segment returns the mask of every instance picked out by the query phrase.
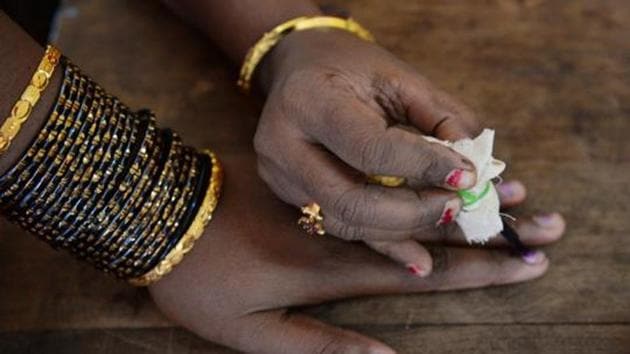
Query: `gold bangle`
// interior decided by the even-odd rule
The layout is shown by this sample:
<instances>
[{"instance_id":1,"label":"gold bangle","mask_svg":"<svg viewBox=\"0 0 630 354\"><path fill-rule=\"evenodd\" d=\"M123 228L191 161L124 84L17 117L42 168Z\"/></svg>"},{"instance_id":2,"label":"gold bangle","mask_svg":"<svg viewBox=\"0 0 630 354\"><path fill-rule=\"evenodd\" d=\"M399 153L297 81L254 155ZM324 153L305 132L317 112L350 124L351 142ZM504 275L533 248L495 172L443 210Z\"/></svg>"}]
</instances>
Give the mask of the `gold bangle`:
<instances>
[{"instance_id":1,"label":"gold bangle","mask_svg":"<svg viewBox=\"0 0 630 354\"><path fill-rule=\"evenodd\" d=\"M221 165L215 154L207 149L203 152L210 157L212 164L209 185L201 205L196 215L188 229L181 239L175 246L153 269L141 276L134 278L128 280L131 285L138 286L146 286L157 281L172 270L194 246L195 241L199 239L202 235L205 227L212 218L213 214L218 202L223 179L223 170Z\"/></svg>"},{"instance_id":2,"label":"gold bangle","mask_svg":"<svg viewBox=\"0 0 630 354\"><path fill-rule=\"evenodd\" d=\"M34 107L40 99L41 94L47 87L61 56L60 50L50 45L48 45L42 59L29 84L23 92L20 98L15 104L12 109L10 115L5 121L0 128L0 155L6 152L12 141L20 131L22 125L29 117Z\"/></svg>"},{"instance_id":3,"label":"gold bangle","mask_svg":"<svg viewBox=\"0 0 630 354\"><path fill-rule=\"evenodd\" d=\"M253 47L251 47L246 56L240 71L239 79L237 84L243 92L248 93L251 87L251 81L256 68L263 58L280 40L293 31L299 31L316 28L332 28L344 30L353 34L364 40L373 42L374 38L371 33L357 22L350 18L346 19L328 16L317 16L313 17L300 17L290 20L279 25L263 35Z\"/></svg>"}]
</instances>

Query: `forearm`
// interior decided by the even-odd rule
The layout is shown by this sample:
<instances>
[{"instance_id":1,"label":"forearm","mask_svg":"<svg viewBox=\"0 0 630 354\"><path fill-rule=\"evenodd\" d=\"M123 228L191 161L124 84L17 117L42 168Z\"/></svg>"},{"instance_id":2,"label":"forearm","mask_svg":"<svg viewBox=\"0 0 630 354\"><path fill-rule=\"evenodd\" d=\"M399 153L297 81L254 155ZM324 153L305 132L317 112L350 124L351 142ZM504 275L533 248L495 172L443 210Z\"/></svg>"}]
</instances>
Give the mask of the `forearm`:
<instances>
[{"instance_id":1,"label":"forearm","mask_svg":"<svg viewBox=\"0 0 630 354\"><path fill-rule=\"evenodd\" d=\"M45 50L40 46L4 13L0 10L0 125L4 122L9 115L12 108L29 82ZM42 126L52 106L61 83L60 71L56 71L46 91L44 91L40 100L7 151L0 156L0 175L4 174L17 160L21 156Z\"/></svg>"},{"instance_id":2,"label":"forearm","mask_svg":"<svg viewBox=\"0 0 630 354\"><path fill-rule=\"evenodd\" d=\"M230 0L226 1L220 0L162 0L177 13L195 25L223 49L235 63L240 64L249 48L266 32L279 24L295 17L321 14L319 8L313 1L307 0Z\"/></svg>"},{"instance_id":3,"label":"forearm","mask_svg":"<svg viewBox=\"0 0 630 354\"><path fill-rule=\"evenodd\" d=\"M185 146L177 134L170 130L157 128L155 116L148 110L133 111L84 74L52 46L45 52L6 17L0 18L0 55L0 107L10 119L2 127L1 152L7 145L9 154L2 154L3 171L0 175L0 214L55 247L67 250L108 273L137 285L145 285L158 280L178 263L202 232L217 203L221 180L221 166L214 154ZM44 78L51 78L52 69L56 75L51 86L46 87ZM12 108L18 100L22 100L17 111Z\"/></svg>"}]
</instances>

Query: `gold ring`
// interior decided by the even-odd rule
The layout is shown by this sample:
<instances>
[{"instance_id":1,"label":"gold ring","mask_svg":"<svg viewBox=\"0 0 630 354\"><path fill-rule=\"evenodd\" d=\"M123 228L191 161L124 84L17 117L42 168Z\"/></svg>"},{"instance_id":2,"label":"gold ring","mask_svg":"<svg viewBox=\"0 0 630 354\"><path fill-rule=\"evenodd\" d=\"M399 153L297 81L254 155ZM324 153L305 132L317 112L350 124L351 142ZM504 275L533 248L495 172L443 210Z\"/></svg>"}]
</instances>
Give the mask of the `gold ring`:
<instances>
[{"instance_id":1,"label":"gold ring","mask_svg":"<svg viewBox=\"0 0 630 354\"><path fill-rule=\"evenodd\" d=\"M323 225L323 217L320 212L321 212L321 208L318 204L313 202L306 205L301 208L303 216L298 220L298 225L307 233L312 236L317 235L325 235L325 231Z\"/></svg>"},{"instance_id":2,"label":"gold ring","mask_svg":"<svg viewBox=\"0 0 630 354\"><path fill-rule=\"evenodd\" d=\"M370 183L377 184L387 187L398 187L404 184L406 181L404 177L387 176L381 175L370 175L372 176L368 176L368 180Z\"/></svg>"}]
</instances>

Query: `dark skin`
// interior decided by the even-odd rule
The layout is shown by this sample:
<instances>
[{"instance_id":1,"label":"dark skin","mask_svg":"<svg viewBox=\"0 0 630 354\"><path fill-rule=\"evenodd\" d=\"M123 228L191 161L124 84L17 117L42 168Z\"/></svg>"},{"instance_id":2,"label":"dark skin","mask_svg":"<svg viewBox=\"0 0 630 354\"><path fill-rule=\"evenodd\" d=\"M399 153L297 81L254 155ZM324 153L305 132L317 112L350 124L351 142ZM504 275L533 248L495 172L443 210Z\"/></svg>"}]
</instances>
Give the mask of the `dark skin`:
<instances>
[{"instance_id":1,"label":"dark skin","mask_svg":"<svg viewBox=\"0 0 630 354\"><path fill-rule=\"evenodd\" d=\"M220 206L205 234L177 268L162 280L148 288L158 306L169 318L204 338L247 352L258 353L393 353L392 348L354 332L331 326L289 309L293 307L358 296L403 293L417 293L492 286L529 280L542 275L548 269L549 261L543 256L534 264L528 264L513 256L502 238L494 238L485 249L470 248L460 237L449 237L433 245L432 253L435 265L431 274L421 279L401 270L395 263L370 251L359 243L347 243L331 237L307 237L295 225L295 211L275 198L255 174L254 154L247 156L221 155L228 173ZM520 219L517 229L526 244L542 245L557 241L565 228L558 216L554 216L559 223L543 226L530 219ZM519 203L523 199L503 196L505 206Z\"/></svg>"},{"instance_id":2,"label":"dark skin","mask_svg":"<svg viewBox=\"0 0 630 354\"><path fill-rule=\"evenodd\" d=\"M307 237L295 226L296 211L277 199L256 174L256 157L253 152L247 156L221 155L226 171L225 185L220 204L204 235L190 253L175 270L149 289L159 308L175 322L205 338L246 352L269 353L393 353L392 349L383 344L353 332L330 326L288 309L298 305L314 304L342 298L366 295L436 291L479 287L525 281L542 275L550 265L548 260L541 252L531 265L512 255L501 238L494 238L484 249L470 248L455 227L426 230L402 239L384 241L390 248L373 247L392 257L418 257L417 252L425 252L419 262L432 271L421 278L402 271L396 264L357 243L349 243L330 237ZM0 13L0 108L0 112L8 112L30 78L44 50L38 46L4 15ZM0 157L0 173L4 173L23 153L44 122L60 86L60 76L58 70L45 94L7 153ZM534 246L555 242L564 232L564 222L558 214L520 219L516 226L525 243ZM506 182L499 189L503 205L510 206L522 202L525 197L525 188L519 182ZM431 257L416 240L427 241L433 245ZM326 39L312 39L328 41L335 37L325 35ZM283 87L275 82L272 87Z\"/></svg>"},{"instance_id":3,"label":"dark skin","mask_svg":"<svg viewBox=\"0 0 630 354\"><path fill-rule=\"evenodd\" d=\"M419 133L452 140L475 136L479 131L479 125L467 107L432 84L412 68L381 47L340 30L310 30L292 33L285 37L260 65L255 80L266 99L254 141L259 175L282 200L297 207L313 202L320 204L326 217L324 226L328 233L346 240L361 240L378 252L386 255L405 266L414 266L422 276L430 272L430 255L417 241L427 240L436 233L457 232L456 226L436 229L436 225L449 210L454 216L461 208L461 202L454 191L475 185L476 171L466 158L441 145L425 141ZM322 14L314 2L306 0L269 0L211 1L164 1L209 36L239 66L248 50L264 32L283 22L296 17ZM394 189L365 183L365 174L401 176L407 178L408 187ZM463 172L459 183L450 186L447 181L458 170Z\"/></svg>"}]
</instances>

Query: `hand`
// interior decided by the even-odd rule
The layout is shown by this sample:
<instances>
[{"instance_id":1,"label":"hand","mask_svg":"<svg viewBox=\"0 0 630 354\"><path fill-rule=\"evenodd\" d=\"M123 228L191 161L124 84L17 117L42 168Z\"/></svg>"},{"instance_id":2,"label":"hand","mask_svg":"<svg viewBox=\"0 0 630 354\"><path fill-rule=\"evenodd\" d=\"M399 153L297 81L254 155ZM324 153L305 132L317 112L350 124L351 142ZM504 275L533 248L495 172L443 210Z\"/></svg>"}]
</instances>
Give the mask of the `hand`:
<instances>
[{"instance_id":1,"label":"hand","mask_svg":"<svg viewBox=\"0 0 630 354\"><path fill-rule=\"evenodd\" d=\"M348 297L376 294L411 293L471 288L525 281L542 275L550 264L541 252L531 265L509 255L501 238L493 238L492 245L498 249L459 248L462 239L446 238L445 244L435 246L432 251L435 265L433 273L425 278L417 278L402 270L390 261L369 251L362 244L348 244L331 237L310 237L303 234L295 225L296 211L276 199L255 174L254 157L239 157L221 156L227 172L224 192L216 212L204 235L179 265L163 279L149 288L158 306L169 318L204 338L247 352L266 353L393 353L387 346L357 333L331 326L294 311L287 311L290 307L323 302ZM525 243L532 245L547 244L560 238L564 225L559 216L550 216L545 226L525 218L516 225ZM512 204L523 200L524 192L516 183L516 193L504 194L504 199Z\"/></svg>"},{"instance_id":2,"label":"hand","mask_svg":"<svg viewBox=\"0 0 630 354\"><path fill-rule=\"evenodd\" d=\"M435 87L411 68L380 47L342 31L309 30L290 34L271 52L261 68L260 80L268 96L259 123L255 140L260 175L282 200L299 207L315 201L322 206L326 231L347 240L364 240L373 248L404 264L420 264L428 252L414 241L414 236L427 235L426 230L434 229L446 213L456 214L462 205L454 190L470 188L476 180L474 167L466 158L443 146L425 141L419 133L435 136L442 139L454 140L476 135L479 129L471 111L451 97ZM366 174L405 176L411 188L388 188L366 183Z\"/></svg>"}]
</instances>

